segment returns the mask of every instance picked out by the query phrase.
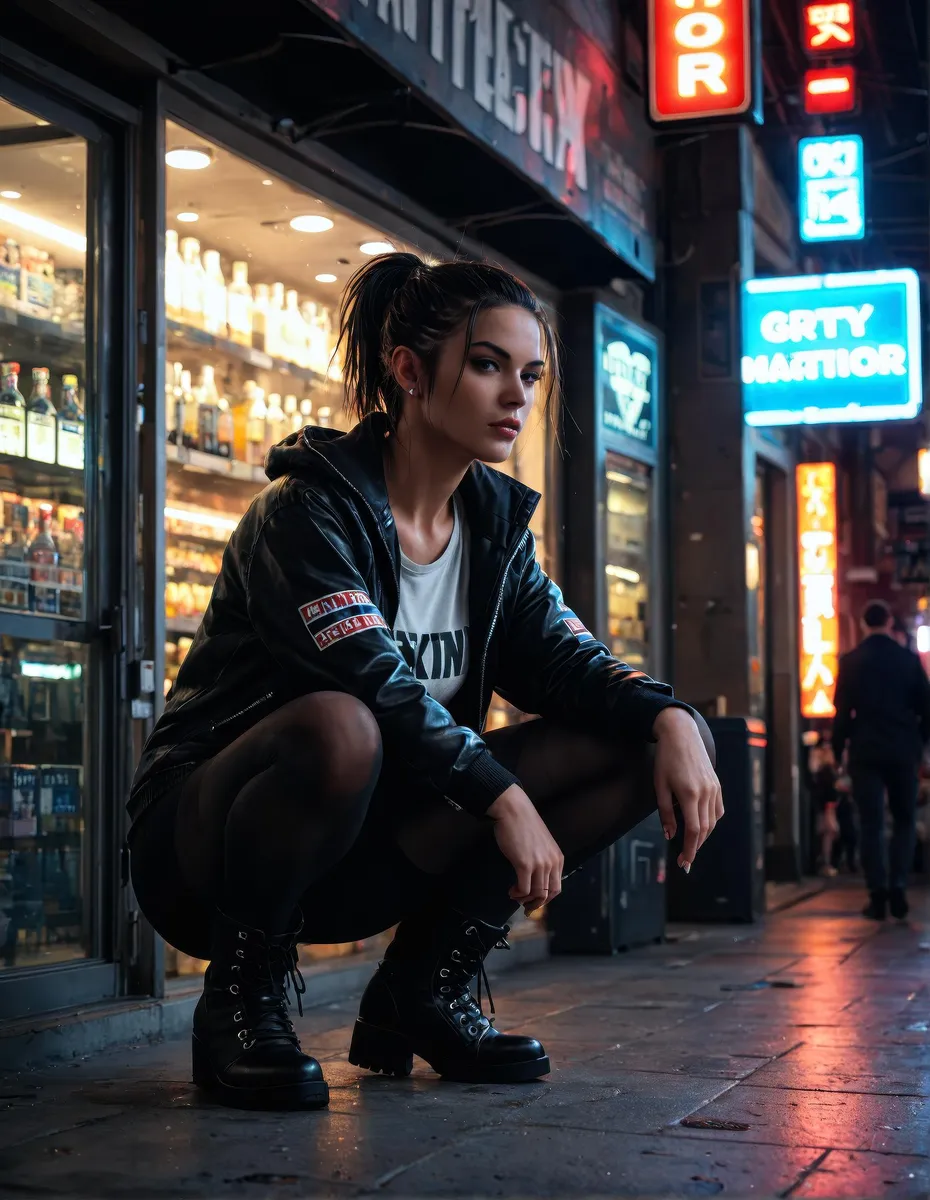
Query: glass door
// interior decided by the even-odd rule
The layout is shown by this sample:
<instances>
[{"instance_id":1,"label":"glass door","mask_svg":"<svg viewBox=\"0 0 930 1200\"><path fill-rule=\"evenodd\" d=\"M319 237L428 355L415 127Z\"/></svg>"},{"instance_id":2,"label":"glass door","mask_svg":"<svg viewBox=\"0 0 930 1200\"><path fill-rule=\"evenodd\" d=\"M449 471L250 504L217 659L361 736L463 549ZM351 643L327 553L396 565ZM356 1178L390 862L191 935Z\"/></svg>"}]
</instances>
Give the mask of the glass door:
<instances>
[{"instance_id":1,"label":"glass door","mask_svg":"<svg viewBox=\"0 0 930 1200\"><path fill-rule=\"evenodd\" d=\"M92 451L104 393L97 332L103 301L98 284L102 248L97 235L105 138L74 132L85 125L17 92L15 103L0 96L0 827L0 992L9 1015L115 994L116 981L111 937L113 847L103 831L112 829L98 739L105 719L114 714L110 649L101 641L102 578L87 569L106 558L99 495L112 482L106 450Z\"/></svg>"},{"instance_id":2,"label":"glass door","mask_svg":"<svg viewBox=\"0 0 930 1200\"><path fill-rule=\"evenodd\" d=\"M649 615L651 576L652 487L651 470L643 464L609 451L606 455L606 528L604 570L607 599L607 628L605 641L611 653L637 670L650 671Z\"/></svg>"}]
</instances>

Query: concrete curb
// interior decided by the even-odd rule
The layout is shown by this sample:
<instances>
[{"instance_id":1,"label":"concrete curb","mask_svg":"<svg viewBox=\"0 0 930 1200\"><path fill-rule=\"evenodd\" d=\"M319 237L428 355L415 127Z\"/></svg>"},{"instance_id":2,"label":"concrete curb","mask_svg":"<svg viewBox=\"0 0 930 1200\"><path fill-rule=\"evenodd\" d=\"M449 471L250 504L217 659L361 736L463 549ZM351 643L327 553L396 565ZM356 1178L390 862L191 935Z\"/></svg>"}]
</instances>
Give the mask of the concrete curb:
<instances>
[{"instance_id":1,"label":"concrete curb","mask_svg":"<svg viewBox=\"0 0 930 1200\"><path fill-rule=\"evenodd\" d=\"M0 1070L14 1070L51 1062L91 1056L115 1046L143 1042L153 1042L187 1034L200 992L199 986L158 999L133 998L67 1010L45 1016L9 1022L0 1031ZM364 955L301 969L314 1007L347 1001L359 996L370 978L377 956ZM488 972L491 977L547 959L548 941L544 927L527 923L512 935L510 952L493 951L488 961Z\"/></svg>"}]
</instances>

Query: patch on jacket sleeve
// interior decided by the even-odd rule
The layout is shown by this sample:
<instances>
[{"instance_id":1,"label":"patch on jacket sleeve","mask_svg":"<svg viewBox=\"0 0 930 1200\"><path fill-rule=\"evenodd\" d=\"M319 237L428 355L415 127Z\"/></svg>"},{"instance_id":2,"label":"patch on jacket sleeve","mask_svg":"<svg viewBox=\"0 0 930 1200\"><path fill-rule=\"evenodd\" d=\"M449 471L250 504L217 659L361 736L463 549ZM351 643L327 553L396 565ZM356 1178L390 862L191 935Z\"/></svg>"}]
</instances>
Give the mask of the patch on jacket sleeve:
<instances>
[{"instance_id":1,"label":"patch on jacket sleeve","mask_svg":"<svg viewBox=\"0 0 930 1200\"><path fill-rule=\"evenodd\" d=\"M573 611L563 604L560 607L560 612L559 616L571 633L581 642L591 641L595 640L592 635Z\"/></svg>"},{"instance_id":2,"label":"patch on jacket sleeve","mask_svg":"<svg viewBox=\"0 0 930 1200\"><path fill-rule=\"evenodd\" d=\"M319 650L324 650L343 639L372 628L387 628L384 618L365 592L357 590L348 590L329 594L300 606L299 613ZM346 614L334 621L333 616L341 613Z\"/></svg>"}]
</instances>

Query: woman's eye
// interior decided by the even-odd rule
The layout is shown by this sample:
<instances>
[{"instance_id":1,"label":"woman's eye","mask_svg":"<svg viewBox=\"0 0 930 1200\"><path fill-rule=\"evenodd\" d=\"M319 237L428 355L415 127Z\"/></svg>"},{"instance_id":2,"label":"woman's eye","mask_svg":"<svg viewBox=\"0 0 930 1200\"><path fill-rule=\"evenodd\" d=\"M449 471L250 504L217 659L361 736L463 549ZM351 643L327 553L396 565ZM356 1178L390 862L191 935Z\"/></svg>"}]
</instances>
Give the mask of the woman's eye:
<instances>
[{"instance_id":1,"label":"woman's eye","mask_svg":"<svg viewBox=\"0 0 930 1200\"><path fill-rule=\"evenodd\" d=\"M525 373L522 377L525 384L529 386L533 386L539 382L542 376L539 373L531 372L529 373Z\"/></svg>"},{"instance_id":2,"label":"woman's eye","mask_svg":"<svg viewBox=\"0 0 930 1200\"><path fill-rule=\"evenodd\" d=\"M472 360L472 364L477 370L488 373L498 369L498 364L495 359L483 358L476 358Z\"/></svg>"}]
</instances>

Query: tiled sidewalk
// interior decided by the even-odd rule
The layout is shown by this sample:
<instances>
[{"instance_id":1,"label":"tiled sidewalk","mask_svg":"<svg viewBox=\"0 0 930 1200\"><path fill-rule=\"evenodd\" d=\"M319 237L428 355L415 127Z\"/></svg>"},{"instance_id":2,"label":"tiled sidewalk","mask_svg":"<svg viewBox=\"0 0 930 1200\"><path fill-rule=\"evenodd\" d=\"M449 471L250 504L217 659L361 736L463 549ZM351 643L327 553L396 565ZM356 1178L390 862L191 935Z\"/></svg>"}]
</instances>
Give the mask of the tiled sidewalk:
<instances>
[{"instance_id":1,"label":"tiled sidewalk","mask_svg":"<svg viewBox=\"0 0 930 1200\"><path fill-rule=\"evenodd\" d=\"M0 1075L0 1196L138 1197L447 1196L673 1196L926 1197L930 1194L930 895L919 893L910 925L872 925L856 915L863 898L857 890L836 887L768 919L764 928L677 929L668 944L612 959L560 959L509 974L495 989L500 1027L530 1031L544 1041L557 1067L545 1082L518 1087L443 1084L423 1068L404 1082L361 1074L344 1059L354 1012L349 1004L314 1009L300 1022L303 1045L325 1061L333 1098L327 1113L253 1114L209 1107L191 1087L186 1040L111 1052L58 1067Z\"/></svg>"}]
</instances>

